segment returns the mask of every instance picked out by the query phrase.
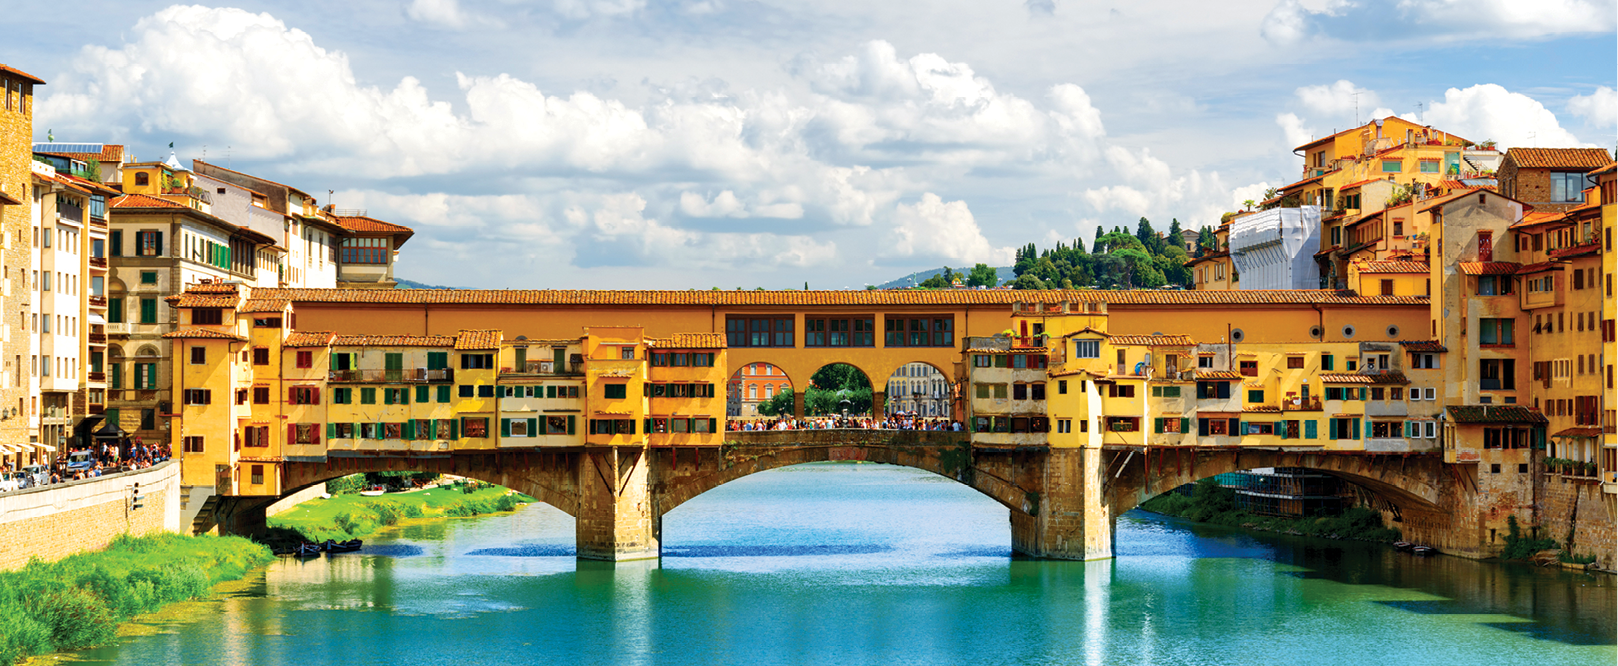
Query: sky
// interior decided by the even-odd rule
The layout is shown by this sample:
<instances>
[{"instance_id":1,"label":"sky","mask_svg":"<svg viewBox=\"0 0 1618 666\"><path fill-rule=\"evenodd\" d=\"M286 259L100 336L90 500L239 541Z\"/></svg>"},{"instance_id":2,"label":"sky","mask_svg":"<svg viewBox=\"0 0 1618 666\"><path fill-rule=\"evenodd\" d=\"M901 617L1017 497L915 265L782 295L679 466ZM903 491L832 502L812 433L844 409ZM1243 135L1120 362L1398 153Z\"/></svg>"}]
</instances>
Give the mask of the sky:
<instances>
[{"instance_id":1,"label":"sky","mask_svg":"<svg viewBox=\"0 0 1618 666\"><path fill-rule=\"evenodd\" d=\"M691 0L379 0L244 2L204 6L85 0L65 7L29 2L7 12L15 29L0 46L0 61L40 77L34 139L125 144L141 160L202 158L298 187L322 201L416 229L399 256L395 276L432 284L489 288L858 288L937 266L1010 265L1015 248L1031 242L1044 247L1149 218L1155 227L1216 225L1219 214L1301 176L1295 146L1378 117L1397 114L1475 141L1495 140L1503 147L1618 146L1618 0L1266 0L1087 2L1071 0L863 1Z\"/></svg>"}]
</instances>

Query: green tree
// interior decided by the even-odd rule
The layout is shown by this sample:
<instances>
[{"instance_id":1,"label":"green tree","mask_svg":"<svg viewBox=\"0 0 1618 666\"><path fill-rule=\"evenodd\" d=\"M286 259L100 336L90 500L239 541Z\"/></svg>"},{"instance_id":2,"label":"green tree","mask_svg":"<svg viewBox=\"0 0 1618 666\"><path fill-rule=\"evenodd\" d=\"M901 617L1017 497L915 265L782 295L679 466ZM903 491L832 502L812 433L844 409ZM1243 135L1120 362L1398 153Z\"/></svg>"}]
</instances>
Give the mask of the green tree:
<instances>
[{"instance_id":1,"label":"green tree","mask_svg":"<svg viewBox=\"0 0 1618 666\"><path fill-rule=\"evenodd\" d=\"M1011 284L1012 288L1022 290L1041 290L1047 288L1043 282L1037 277L1030 273L1025 273L1014 280Z\"/></svg>"},{"instance_id":2,"label":"green tree","mask_svg":"<svg viewBox=\"0 0 1618 666\"><path fill-rule=\"evenodd\" d=\"M970 271L966 279L966 285L973 286L992 287L997 286L999 282L997 270L994 268L982 263L977 263Z\"/></svg>"},{"instance_id":3,"label":"green tree","mask_svg":"<svg viewBox=\"0 0 1618 666\"><path fill-rule=\"evenodd\" d=\"M759 404L757 408L759 413L768 417L792 416L794 412L794 391L789 388L776 394L771 398Z\"/></svg>"}]
</instances>

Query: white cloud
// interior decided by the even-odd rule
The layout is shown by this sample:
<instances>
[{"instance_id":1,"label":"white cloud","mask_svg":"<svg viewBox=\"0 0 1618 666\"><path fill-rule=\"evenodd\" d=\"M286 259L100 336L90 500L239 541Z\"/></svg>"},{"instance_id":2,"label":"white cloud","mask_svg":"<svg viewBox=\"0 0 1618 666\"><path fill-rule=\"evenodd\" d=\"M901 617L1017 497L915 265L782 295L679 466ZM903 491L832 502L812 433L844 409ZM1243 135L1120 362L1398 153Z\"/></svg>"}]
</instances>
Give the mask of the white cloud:
<instances>
[{"instance_id":1,"label":"white cloud","mask_svg":"<svg viewBox=\"0 0 1618 666\"><path fill-rule=\"evenodd\" d=\"M1133 151L1113 145L1106 150L1106 162L1113 172L1123 177L1126 184L1086 189L1081 196L1098 211L1121 210L1134 216L1151 217L1175 217L1194 227L1215 222L1225 210L1223 202L1229 195L1229 187L1223 183L1217 172L1203 173L1195 169L1176 174L1164 161L1151 155L1148 149Z\"/></svg>"},{"instance_id":2,"label":"white cloud","mask_svg":"<svg viewBox=\"0 0 1618 666\"><path fill-rule=\"evenodd\" d=\"M481 21L464 11L460 6L458 0L413 0L405 9L406 15L412 19L433 26L460 29Z\"/></svg>"},{"instance_id":3,"label":"white cloud","mask_svg":"<svg viewBox=\"0 0 1618 666\"><path fill-rule=\"evenodd\" d=\"M928 192L914 205L898 204L894 219L891 244L891 256L937 258L962 264L986 263L993 266L1009 264L1014 257L1014 251L1011 247L995 248L988 242L964 201L944 202L938 195Z\"/></svg>"},{"instance_id":4,"label":"white cloud","mask_svg":"<svg viewBox=\"0 0 1618 666\"><path fill-rule=\"evenodd\" d=\"M1304 145L1314 140L1315 134L1313 130L1304 126L1304 121L1295 114L1289 112L1276 115L1276 122L1282 129L1288 148Z\"/></svg>"},{"instance_id":5,"label":"white cloud","mask_svg":"<svg viewBox=\"0 0 1618 666\"><path fill-rule=\"evenodd\" d=\"M1590 125L1597 127L1612 127L1618 124L1618 92L1606 86L1600 86L1590 94L1571 97L1567 103L1567 108L1570 113L1585 118Z\"/></svg>"},{"instance_id":6,"label":"white cloud","mask_svg":"<svg viewBox=\"0 0 1618 666\"><path fill-rule=\"evenodd\" d=\"M1292 46L1303 43L1318 44L1326 39L1356 42L1447 41L1478 39L1532 39L1558 35L1609 32L1613 30L1614 0L1546 0L1534 3L1517 0L1327 0L1314 9L1297 0L1280 0L1262 21L1259 34L1275 46Z\"/></svg>"},{"instance_id":7,"label":"white cloud","mask_svg":"<svg viewBox=\"0 0 1618 666\"><path fill-rule=\"evenodd\" d=\"M1264 200L1264 195L1273 186L1266 182L1261 182L1235 188L1232 191L1229 211L1241 210L1248 200L1259 202Z\"/></svg>"},{"instance_id":8,"label":"white cloud","mask_svg":"<svg viewBox=\"0 0 1618 666\"><path fill-rule=\"evenodd\" d=\"M1476 142L1494 139L1502 150L1511 147L1583 147L1588 145L1561 127L1555 115L1536 100L1520 93L1511 92L1496 84L1482 84L1463 89L1449 88L1443 101L1433 103L1423 115L1423 122L1436 128L1459 135Z\"/></svg>"},{"instance_id":9,"label":"white cloud","mask_svg":"<svg viewBox=\"0 0 1618 666\"><path fill-rule=\"evenodd\" d=\"M554 0L553 7L557 14L570 19L579 20L602 17L615 17L631 15L645 9L647 4L645 0Z\"/></svg>"},{"instance_id":10,"label":"white cloud","mask_svg":"<svg viewBox=\"0 0 1618 666\"><path fill-rule=\"evenodd\" d=\"M1339 80L1333 84L1306 86L1296 89L1295 95L1306 110L1316 115L1324 115L1333 119L1342 118L1354 119L1356 112L1364 116L1364 110L1371 109L1381 102L1374 91L1358 86L1347 80Z\"/></svg>"}]
</instances>

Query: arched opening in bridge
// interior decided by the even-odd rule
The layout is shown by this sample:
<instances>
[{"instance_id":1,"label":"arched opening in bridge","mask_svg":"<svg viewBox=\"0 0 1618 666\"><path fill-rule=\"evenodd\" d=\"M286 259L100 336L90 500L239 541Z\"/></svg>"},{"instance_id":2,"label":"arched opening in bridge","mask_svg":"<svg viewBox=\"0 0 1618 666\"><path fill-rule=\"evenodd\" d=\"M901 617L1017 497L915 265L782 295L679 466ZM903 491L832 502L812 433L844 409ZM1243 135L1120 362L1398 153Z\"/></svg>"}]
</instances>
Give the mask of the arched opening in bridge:
<instances>
[{"instance_id":1,"label":"arched opening in bridge","mask_svg":"<svg viewBox=\"0 0 1618 666\"><path fill-rule=\"evenodd\" d=\"M727 382L727 417L731 419L749 419L791 417L794 413L794 390L792 380L780 367L764 362L748 363L737 369Z\"/></svg>"},{"instance_id":2,"label":"arched opening in bridge","mask_svg":"<svg viewBox=\"0 0 1618 666\"><path fill-rule=\"evenodd\" d=\"M1207 524L1318 537L1388 542L1400 540L1401 504L1339 475L1302 467L1266 467L1225 472L1179 486L1142 502L1136 508L1149 512Z\"/></svg>"},{"instance_id":3,"label":"arched opening in bridge","mask_svg":"<svg viewBox=\"0 0 1618 666\"><path fill-rule=\"evenodd\" d=\"M817 462L784 466L731 480L692 498L663 515L662 550L664 567L699 566L758 569L787 566L838 567L867 565L877 562L934 567L1002 560L1012 555L1008 508L967 485L922 469L890 464L843 462Z\"/></svg>"},{"instance_id":4,"label":"arched opening in bridge","mask_svg":"<svg viewBox=\"0 0 1618 666\"><path fill-rule=\"evenodd\" d=\"M832 363L821 367L811 376L809 384L806 388L803 403L805 416L840 416L844 414L851 416L868 416L872 414L873 398L872 384L865 372L852 365L844 363Z\"/></svg>"},{"instance_id":5,"label":"arched opening in bridge","mask_svg":"<svg viewBox=\"0 0 1618 666\"><path fill-rule=\"evenodd\" d=\"M952 419L954 415L953 384L947 375L938 368L926 362L911 362L898 367L888 378L885 385L884 415L892 417L914 417L926 419Z\"/></svg>"}]
</instances>

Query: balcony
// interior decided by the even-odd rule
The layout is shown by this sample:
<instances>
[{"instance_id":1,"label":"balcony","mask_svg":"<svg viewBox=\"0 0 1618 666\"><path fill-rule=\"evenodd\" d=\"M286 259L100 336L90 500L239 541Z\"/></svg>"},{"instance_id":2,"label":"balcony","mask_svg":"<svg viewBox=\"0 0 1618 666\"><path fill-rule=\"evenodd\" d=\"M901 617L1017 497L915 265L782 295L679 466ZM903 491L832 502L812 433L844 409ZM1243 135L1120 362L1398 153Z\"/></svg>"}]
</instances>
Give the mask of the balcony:
<instances>
[{"instance_id":1,"label":"balcony","mask_svg":"<svg viewBox=\"0 0 1618 666\"><path fill-rule=\"evenodd\" d=\"M582 364L582 359L572 363L558 365L555 361L528 361L520 368L504 367L500 368L500 374L520 374L560 376L571 375L583 375Z\"/></svg>"},{"instance_id":2,"label":"balcony","mask_svg":"<svg viewBox=\"0 0 1618 666\"><path fill-rule=\"evenodd\" d=\"M107 344L107 335L100 333L91 333L87 335L89 344L98 344L103 345Z\"/></svg>"},{"instance_id":3,"label":"balcony","mask_svg":"<svg viewBox=\"0 0 1618 666\"><path fill-rule=\"evenodd\" d=\"M107 307L108 303L108 300L106 296L96 295L87 296L88 304L92 307Z\"/></svg>"},{"instance_id":4,"label":"balcony","mask_svg":"<svg viewBox=\"0 0 1618 666\"><path fill-rule=\"evenodd\" d=\"M1306 399L1295 397L1287 400L1283 400L1281 404L1281 411L1286 412L1311 411L1323 411L1322 401L1319 396L1313 396Z\"/></svg>"},{"instance_id":5,"label":"balcony","mask_svg":"<svg viewBox=\"0 0 1618 666\"><path fill-rule=\"evenodd\" d=\"M105 382L106 378L106 373L101 371L91 371L87 373L87 380L93 382Z\"/></svg>"},{"instance_id":6,"label":"balcony","mask_svg":"<svg viewBox=\"0 0 1618 666\"><path fill-rule=\"evenodd\" d=\"M357 383L444 383L453 382L454 374L453 369L438 369L415 368L411 369L360 369L330 370L328 380L332 382Z\"/></svg>"},{"instance_id":7,"label":"balcony","mask_svg":"<svg viewBox=\"0 0 1618 666\"><path fill-rule=\"evenodd\" d=\"M108 335L119 336L126 336L130 334L130 324L123 322L110 322L105 327Z\"/></svg>"},{"instance_id":8,"label":"balcony","mask_svg":"<svg viewBox=\"0 0 1618 666\"><path fill-rule=\"evenodd\" d=\"M1012 348L1017 349L1044 349L1046 345L1047 336L1042 334L1033 336L1022 336L1012 337Z\"/></svg>"},{"instance_id":9,"label":"balcony","mask_svg":"<svg viewBox=\"0 0 1618 666\"><path fill-rule=\"evenodd\" d=\"M90 257L88 261L91 267L104 269L108 268L108 260L104 257Z\"/></svg>"}]
</instances>

